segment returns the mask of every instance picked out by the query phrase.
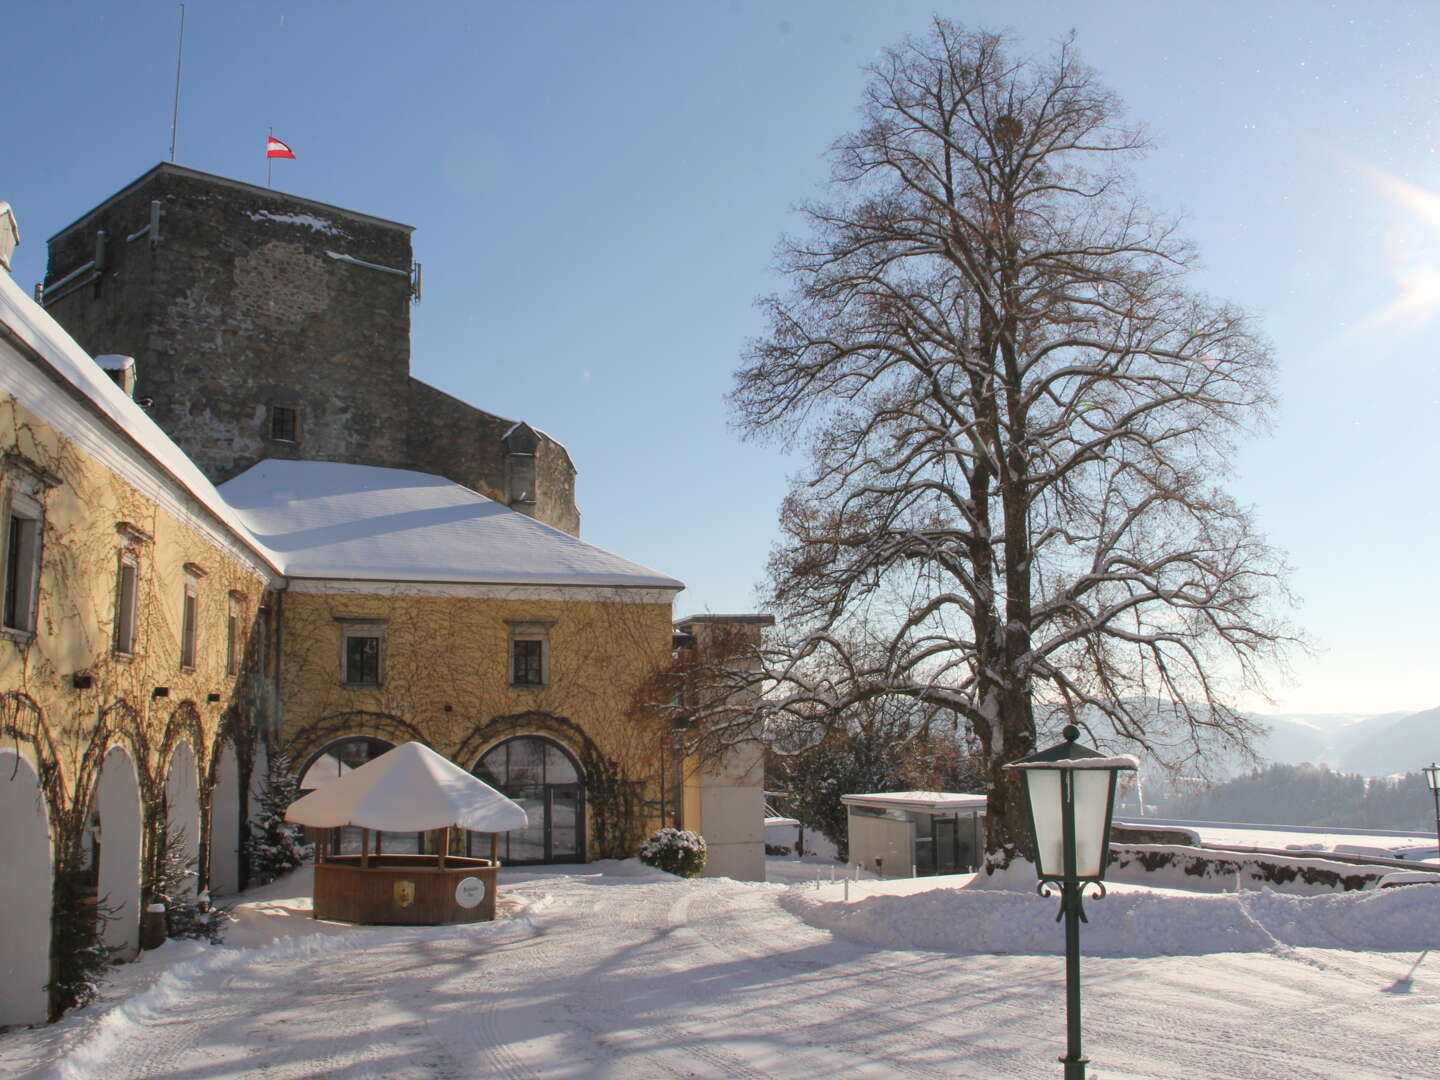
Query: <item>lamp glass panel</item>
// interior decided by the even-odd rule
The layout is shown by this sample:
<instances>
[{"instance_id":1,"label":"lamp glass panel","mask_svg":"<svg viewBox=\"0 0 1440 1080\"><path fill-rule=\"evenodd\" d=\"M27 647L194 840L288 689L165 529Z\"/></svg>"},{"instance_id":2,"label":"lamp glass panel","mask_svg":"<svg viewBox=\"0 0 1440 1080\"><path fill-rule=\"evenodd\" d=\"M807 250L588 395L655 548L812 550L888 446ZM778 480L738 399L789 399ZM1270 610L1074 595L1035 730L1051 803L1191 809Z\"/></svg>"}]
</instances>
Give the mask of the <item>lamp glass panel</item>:
<instances>
[{"instance_id":1,"label":"lamp glass panel","mask_svg":"<svg viewBox=\"0 0 1440 1080\"><path fill-rule=\"evenodd\" d=\"M1035 835L1036 854L1040 876L1063 876L1064 872L1060 774L1058 770L1039 768L1027 768L1021 772L1027 789Z\"/></svg>"},{"instance_id":2,"label":"lamp glass panel","mask_svg":"<svg viewBox=\"0 0 1440 1080\"><path fill-rule=\"evenodd\" d=\"M1073 769L1071 772L1074 782L1076 859L1077 877L1102 878L1104 868L1101 864L1108 828L1108 813L1110 809L1110 793L1115 773L1109 769Z\"/></svg>"},{"instance_id":3,"label":"lamp glass panel","mask_svg":"<svg viewBox=\"0 0 1440 1080\"><path fill-rule=\"evenodd\" d=\"M1440 790L1440 768L1433 764L1422 769L1426 776L1427 782L1429 786L1432 790Z\"/></svg>"}]
</instances>

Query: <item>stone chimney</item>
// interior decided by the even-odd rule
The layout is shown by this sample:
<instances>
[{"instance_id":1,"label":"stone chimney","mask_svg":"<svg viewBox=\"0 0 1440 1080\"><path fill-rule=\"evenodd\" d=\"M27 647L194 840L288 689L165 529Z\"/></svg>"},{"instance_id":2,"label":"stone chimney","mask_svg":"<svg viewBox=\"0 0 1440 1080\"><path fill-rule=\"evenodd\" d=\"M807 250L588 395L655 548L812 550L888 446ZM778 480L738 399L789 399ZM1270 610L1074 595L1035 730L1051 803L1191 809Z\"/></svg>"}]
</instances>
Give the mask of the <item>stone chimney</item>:
<instances>
[{"instance_id":1,"label":"stone chimney","mask_svg":"<svg viewBox=\"0 0 1440 1080\"><path fill-rule=\"evenodd\" d=\"M116 354L102 354L95 357L96 363L133 399L136 381L136 365L133 357Z\"/></svg>"},{"instance_id":2,"label":"stone chimney","mask_svg":"<svg viewBox=\"0 0 1440 1080\"><path fill-rule=\"evenodd\" d=\"M0 201L0 267L9 273L12 265L12 254L20 239L17 225L13 211L9 203Z\"/></svg>"}]
</instances>

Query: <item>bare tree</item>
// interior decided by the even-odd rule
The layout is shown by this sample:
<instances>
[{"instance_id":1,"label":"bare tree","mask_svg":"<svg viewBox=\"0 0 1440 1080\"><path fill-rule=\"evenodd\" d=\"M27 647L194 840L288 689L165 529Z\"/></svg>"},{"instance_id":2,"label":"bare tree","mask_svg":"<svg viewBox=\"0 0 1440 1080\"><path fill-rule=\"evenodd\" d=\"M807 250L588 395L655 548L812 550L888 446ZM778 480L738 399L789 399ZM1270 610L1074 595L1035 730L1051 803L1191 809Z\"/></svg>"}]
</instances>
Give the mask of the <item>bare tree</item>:
<instances>
[{"instance_id":1,"label":"bare tree","mask_svg":"<svg viewBox=\"0 0 1440 1080\"><path fill-rule=\"evenodd\" d=\"M772 558L773 602L788 631L768 659L769 709L806 717L841 716L858 701L897 696L952 710L974 731L990 784L988 865L999 868L1026 847L1019 789L1001 767L1035 749L1038 717L1106 718L1098 730L1179 761L1214 743L1243 747L1255 729L1229 705L1238 689L1253 688L1293 638L1271 611L1285 596L1283 561L1258 537L1245 510L1214 484L1227 470L1235 439L1263 421L1271 404L1272 358L1244 313L1182 287L1193 254L1170 221L1149 212L1133 191L1128 167L1147 142L1066 41L1045 61L1011 59L1002 38L937 19L925 39L907 41L871 67L860 129L833 145L832 201L805 206L811 233L780 248L793 291L763 301L771 326L738 373L732 401L745 435L808 443L810 465L781 508L784 541Z\"/></svg>"}]
</instances>

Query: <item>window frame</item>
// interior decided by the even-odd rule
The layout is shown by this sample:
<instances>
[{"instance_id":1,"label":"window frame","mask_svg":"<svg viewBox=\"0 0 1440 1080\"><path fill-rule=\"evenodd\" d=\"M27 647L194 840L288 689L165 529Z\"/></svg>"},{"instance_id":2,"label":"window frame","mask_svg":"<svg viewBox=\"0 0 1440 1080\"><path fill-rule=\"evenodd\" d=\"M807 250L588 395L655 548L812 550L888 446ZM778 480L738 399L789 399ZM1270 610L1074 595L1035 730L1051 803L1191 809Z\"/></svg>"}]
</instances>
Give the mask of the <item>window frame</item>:
<instances>
[{"instance_id":1,"label":"window frame","mask_svg":"<svg viewBox=\"0 0 1440 1080\"><path fill-rule=\"evenodd\" d=\"M298 404L275 402L269 405L267 422L268 426L267 436L269 441L293 445L298 445L301 441L302 430L301 417L301 410ZM282 413L288 414L290 432L288 436L277 434L277 429L280 425Z\"/></svg>"},{"instance_id":2,"label":"window frame","mask_svg":"<svg viewBox=\"0 0 1440 1080\"><path fill-rule=\"evenodd\" d=\"M244 615L245 595L233 589L229 594L226 621L226 646L225 675L232 678L239 676L242 657L242 623Z\"/></svg>"},{"instance_id":3,"label":"window frame","mask_svg":"<svg viewBox=\"0 0 1440 1080\"><path fill-rule=\"evenodd\" d=\"M343 688L363 690L380 688L384 685L386 657L386 620L376 618L336 617L341 626L339 663L340 667L340 683ZM377 643L375 651L375 677L373 681L351 678L350 657L350 641L362 639L375 639Z\"/></svg>"},{"instance_id":4,"label":"window frame","mask_svg":"<svg viewBox=\"0 0 1440 1080\"><path fill-rule=\"evenodd\" d=\"M180 644L180 671L188 673L194 673L198 652L199 577L187 569L182 597Z\"/></svg>"},{"instance_id":5,"label":"window frame","mask_svg":"<svg viewBox=\"0 0 1440 1080\"><path fill-rule=\"evenodd\" d=\"M507 620L508 633L507 648L507 682L510 689L533 690L548 688L551 684L550 649L550 630L555 620ZM519 681L518 646L523 643L539 643L539 681Z\"/></svg>"},{"instance_id":6,"label":"window frame","mask_svg":"<svg viewBox=\"0 0 1440 1080\"><path fill-rule=\"evenodd\" d=\"M120 550L117 555L116 602L112 648L116 657L123 660L130 660L135 656L138 632L139 588L139 558L136 552L127 547ZM130 597L127 611L125 590L127 570L130 578Z\"/></svg>"},{"instance_id":7,"label":"window frame","mask_svg":"<svg viewBox=\"0 0 1440 1080\"><path fill-rule=\"evenodd\" d=\"M39 626L38 605L41 590L45 541L45 498L49 489L59 485L60 479L13 449L4 455L6 474L0 504L0 637L23 643L32 640ZM23 535L16 527L24 522Z\"/></svg>"}]
</instances>

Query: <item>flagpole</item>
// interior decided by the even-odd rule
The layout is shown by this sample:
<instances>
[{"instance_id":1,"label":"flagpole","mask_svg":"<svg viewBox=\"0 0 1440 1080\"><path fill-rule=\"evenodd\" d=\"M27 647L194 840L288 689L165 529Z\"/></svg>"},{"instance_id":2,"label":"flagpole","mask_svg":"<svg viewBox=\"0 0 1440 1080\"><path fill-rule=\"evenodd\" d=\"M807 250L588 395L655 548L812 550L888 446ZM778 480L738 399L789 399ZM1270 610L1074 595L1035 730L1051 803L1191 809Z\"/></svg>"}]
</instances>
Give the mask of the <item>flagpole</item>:
<instances>
[{"instance_id":1,"label":"flagpole","mask_svg":"<svg viewBox=\"0 0 1440 1080\"><path fill-rule=\"evenodd\" d=\"M177 62L173 109L172 116L172 134L170 148L170 162L174 164L176 156L176 144L178 129L178 112L180 100L181 84L181 76L183 57L183 43L185 23L186 4L180 3L180 18L179 35L177 47Z\"/></svg>"},{"instance_id":2,"label":"flagpole","mask_svg":"<svg viewBox=\"0 0 1440 1080\"><path fill-rule=\"evenodd\" d=\"M267 188L272 187L273 159L269 154L269 146L268 139L273 137L273 126L268 129L267 146Z\"/></svg>"}]
</instances>

